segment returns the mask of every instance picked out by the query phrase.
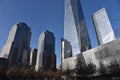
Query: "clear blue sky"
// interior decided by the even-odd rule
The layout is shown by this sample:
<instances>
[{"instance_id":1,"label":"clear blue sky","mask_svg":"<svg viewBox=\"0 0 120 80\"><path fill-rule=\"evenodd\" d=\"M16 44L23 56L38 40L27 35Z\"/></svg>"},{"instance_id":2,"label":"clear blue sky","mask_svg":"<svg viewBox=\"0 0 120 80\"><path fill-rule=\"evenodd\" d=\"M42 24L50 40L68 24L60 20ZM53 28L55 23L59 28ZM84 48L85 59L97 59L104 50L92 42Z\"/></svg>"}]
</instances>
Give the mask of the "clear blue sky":
<instances>
[{"instance_id":1,"label":"clear blue sky","mask_svg":"<svg viewBox=\"0 0 120 80\"><path fill-rule=\"evenodd\" d=\"M38 44L38 39L40 34L46 29L54 33L56 40L56 49L57 59L58 65L60 62L60 43L62 36L63 38L64 29L63 31L64 23L64 0L0 0L0 53L1 51L3 46L6 42L9 32L13 25L18 22L24 22L28 24L31 28L32 32L31 45L32 49L35 48L37 48ZM97 46L97 42L95 33L92 21L91 14L92 14L99 9L103 7L105 7L107 11L110 18L110 20L113 26L114 31L117 29L120 35L119 29L120 31L120 0L81 0L82 5L84 10L85 17L87 24L90 37L92 46L93 47ZM116 36L119 37L119 35Z\"/></svg>"}]
</instances>

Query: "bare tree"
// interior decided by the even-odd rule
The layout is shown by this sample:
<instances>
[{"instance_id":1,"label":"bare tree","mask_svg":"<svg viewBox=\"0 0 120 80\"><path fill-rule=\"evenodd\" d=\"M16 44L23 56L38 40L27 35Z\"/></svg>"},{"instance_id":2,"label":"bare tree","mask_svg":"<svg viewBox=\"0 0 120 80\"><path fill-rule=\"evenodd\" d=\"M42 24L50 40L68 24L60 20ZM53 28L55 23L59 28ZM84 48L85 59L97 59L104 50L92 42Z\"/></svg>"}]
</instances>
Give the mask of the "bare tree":
<instances>
[{"instance_id":1,"label":"bare tree","mask_svg":"<svg viewBox=\"0 0 120 80\"><path fill-rule=\"evenodd\" d=\"M108 64L108 69L109 73L116 73L120 72L119 69L120 71L120 67L117 61L112 61L114 62L110 62L109 66Z\"/></svg>"},{"instance_id":2,"label":"bare tree","mask_svg":"<svg viewBox=\"0 0 120 80\"><path fill-rule=\"evenodd\" d=\"M4 77L6 75L5 72L6 74L6 70L1 64L0 66L0 77Z\"/></svg>"},{"instance_id":3,"label":"bare tree","mask_svg":"<svg viewBox=\"0 0 120 80\"><path fill-rule=\"evenodd\" d=\"M108 71L107 70L104 64L100 62L100 66L98 70L98 71L100 74L104 74Z\"/></svg>"},{"instance_id":4,"label":"bare tree","mask_svg":"<svg viewBox=\"0 0 120 80\"><path fill-rule=\"evenodd\" d=\"M88 73L87 69L87 65L86 65L79 60L76 66L77 70L77 74L81 76L81 77L86 76L87 76L87 71Z\"/></svg>"},{"instance_id":5,"label":"bare tree","mask_svg":"<svg viewBox=\"0 0 120 80\"><path fill-rule=\"evenodd\" d=\"M9 68L6 72L6 75L14 80L14 78L17 76L18 72L17 74L17 69L16 65L13 65L13 66Z\"/></svg>"},{"instance_id":6,"label":"bare tree","mask_svg":"<svg viewBox=\"0 0 120 80\"><path fill-rule=\"evenodd\" d=\"M90 62L87 66L87 68L88 74L93 76L93 75L96 71L96 65Z\"/></svg>"}]
</instances>

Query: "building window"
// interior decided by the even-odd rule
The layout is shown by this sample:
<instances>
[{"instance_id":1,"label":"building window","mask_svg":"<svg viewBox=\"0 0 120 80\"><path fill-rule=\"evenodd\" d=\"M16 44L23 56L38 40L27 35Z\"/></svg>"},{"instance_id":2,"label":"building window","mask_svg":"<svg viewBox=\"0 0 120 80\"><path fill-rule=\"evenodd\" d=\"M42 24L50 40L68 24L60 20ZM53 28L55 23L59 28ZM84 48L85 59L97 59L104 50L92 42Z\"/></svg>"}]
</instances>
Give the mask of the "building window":
<instances>
[{"instance_id":1,"label":"building window","mask_svg":"<svg viewBox=\"0 0 120 80\"><path fill-rule=\"evenodd\" d=\"M108 50L106 46L105 48L101 49L100 50L95 52L95 55L97 59L100 59L109 57L110 55Z\"/></svg>"},{"instance_id":2,"label":"building window","mask_svg":"<svg viewBox=\"0 0 120 80\"><path fill-rule=\"evenodd\" d=\"M120 55L120 50L116 50L116 55Z\"/></svg>"}]
</instances>

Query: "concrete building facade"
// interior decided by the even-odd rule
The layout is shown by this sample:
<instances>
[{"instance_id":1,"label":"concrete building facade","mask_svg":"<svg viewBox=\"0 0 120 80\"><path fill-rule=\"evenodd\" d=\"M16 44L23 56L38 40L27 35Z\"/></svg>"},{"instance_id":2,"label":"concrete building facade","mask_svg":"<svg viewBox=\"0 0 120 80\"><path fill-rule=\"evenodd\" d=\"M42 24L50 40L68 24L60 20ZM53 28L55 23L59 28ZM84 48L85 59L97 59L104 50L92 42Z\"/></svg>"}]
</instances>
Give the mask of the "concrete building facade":
<instances>
[{"instance_id":1,"label":"concrete building facade","mask_svg":"<svg viewBox=\"0 0 120 80\"><path fill-rule=\"evenodd\" d=\"M78 60L80 60L84 63L87 64L91 63L95 64L98 69L100 67L100 63L102 63L106 66L110 64L111 62L115 62L116 60L120 65L120 39L116 39L118 40L114 40L103 45L101 45L92 49L85 51L73 57L65 59L63 63L62 64L62 68L63 70L67 70L68 68L71 69L75 69L76 67L76 63L77 65Z\"/></svg>"}]
</instances>

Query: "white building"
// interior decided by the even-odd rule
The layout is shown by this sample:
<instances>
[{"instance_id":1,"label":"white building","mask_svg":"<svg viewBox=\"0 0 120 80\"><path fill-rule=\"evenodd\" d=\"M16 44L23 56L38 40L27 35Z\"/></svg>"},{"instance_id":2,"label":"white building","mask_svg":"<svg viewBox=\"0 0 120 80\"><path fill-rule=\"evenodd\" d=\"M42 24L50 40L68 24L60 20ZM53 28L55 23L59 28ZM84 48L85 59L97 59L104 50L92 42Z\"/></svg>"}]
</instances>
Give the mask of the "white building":
<instances>
[{"instance_id":1,"label":"white building","mask_svg":"<svg viewBox=\"0 0 120 80\"><path fill-rule=\"evenodd\" d=\"M74 69L76 66L78 60L83 60L81 61L86 63L84 64L89 64L90 62L96 65L97 69L99 66L100 62L101 62L105 65L107 66L110 62L118 61L116 62L120 63L120 39L116 39L118 40L114 40L105 44L99 46L95 48L85 51L82 53L70 58L66 59L62 62L62 69L65 70L70 69Z\"/></svg>"},{"instance_id":2,"label":"white building","mask_svg":"<svg viewBox=\"0 0 120 80\"><path fill-rule=\"evenodd\" d=\"M94 13L92 17L93 17L93 21L94 23L97 36L99 42L97 43L101 44L99 45L104 44L113 40L115 40L115 36L113 31L112 26L109 19L108 15L105 9L106 8L103 8Z\"/></svg>"}]
</instances>

